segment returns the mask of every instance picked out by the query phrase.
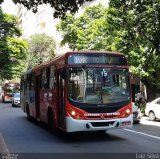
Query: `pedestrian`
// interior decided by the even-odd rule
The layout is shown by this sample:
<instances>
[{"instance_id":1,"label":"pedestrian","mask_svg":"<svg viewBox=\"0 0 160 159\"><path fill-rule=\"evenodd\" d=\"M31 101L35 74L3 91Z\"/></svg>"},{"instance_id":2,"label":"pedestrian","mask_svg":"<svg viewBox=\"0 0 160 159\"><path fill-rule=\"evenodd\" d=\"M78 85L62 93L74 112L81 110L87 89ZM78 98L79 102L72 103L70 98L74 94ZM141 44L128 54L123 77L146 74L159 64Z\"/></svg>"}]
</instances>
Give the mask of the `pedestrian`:
<instances>
[{"instance_id":1,"label":"pedestrian","mask_svg":"<svg viewBox=\"0 0 160 159\"><path fill-rule=\"evenodd\" d=\"M139 109L141 107L142 101L142 92L138 93L136 95L136 99Z\"/></svg>"}]
</instances>

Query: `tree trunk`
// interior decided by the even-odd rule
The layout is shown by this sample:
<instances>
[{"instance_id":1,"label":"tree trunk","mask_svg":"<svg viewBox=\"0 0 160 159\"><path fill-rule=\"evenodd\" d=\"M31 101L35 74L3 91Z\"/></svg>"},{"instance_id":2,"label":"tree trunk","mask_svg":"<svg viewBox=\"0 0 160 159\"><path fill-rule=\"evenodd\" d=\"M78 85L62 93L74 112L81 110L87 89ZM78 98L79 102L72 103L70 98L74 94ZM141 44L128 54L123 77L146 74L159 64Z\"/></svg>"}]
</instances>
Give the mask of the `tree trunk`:
<instances>
[{"instance_id":1,"label":"tree trunk","mask_svg":"<svg viewBox=\"0 0 160 159\"><path fill-rule=\"evenodd\" d=\"M155 99L156 97L156 88L154 87L148 86L150 85L146 85L147 97L147 102L149 102Z\"/></svg>"},{"instance_id":2,"label":"tree trunk","mask_svg":"<svg viewBox=\"0 0 160 159\"><path fill-rule=\"evenodd\" d=\"M144 83L144 84L146 87L147 98L147 102L150 102L156 98L156 95L157 91L158 91L156 86L150 83L147 77L144 78L140 80Z\"/></svg>"}]
</instances>

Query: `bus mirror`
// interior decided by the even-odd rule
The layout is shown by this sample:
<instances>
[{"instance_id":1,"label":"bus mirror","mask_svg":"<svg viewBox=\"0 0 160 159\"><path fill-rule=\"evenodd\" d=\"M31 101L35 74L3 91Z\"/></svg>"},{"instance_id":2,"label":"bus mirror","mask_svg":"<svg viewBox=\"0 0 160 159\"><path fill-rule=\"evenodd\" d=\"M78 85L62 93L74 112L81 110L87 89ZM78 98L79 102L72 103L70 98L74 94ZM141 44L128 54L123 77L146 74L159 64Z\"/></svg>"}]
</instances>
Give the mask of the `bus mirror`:
<instances>
[{"instance_id":1,"label":"bus mirror","mask_svg":"<svg viewBox=\"0 0 160 159\"><path fill-rule=\"evenodd\" d=\"M61 77L64 79L67 79L67 74L66 69L63 69L61 73Z\"/></svg>"}]
</instances>

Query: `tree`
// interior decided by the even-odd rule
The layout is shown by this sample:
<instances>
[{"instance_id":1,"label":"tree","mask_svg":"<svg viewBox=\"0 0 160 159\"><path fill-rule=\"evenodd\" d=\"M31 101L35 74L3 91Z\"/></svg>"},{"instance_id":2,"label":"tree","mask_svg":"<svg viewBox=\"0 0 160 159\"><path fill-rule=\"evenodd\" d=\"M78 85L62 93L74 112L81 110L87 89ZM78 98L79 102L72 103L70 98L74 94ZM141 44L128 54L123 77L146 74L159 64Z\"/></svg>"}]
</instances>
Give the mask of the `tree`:
<instances>
[{"instance_id":1,"label":"tree","mask_svg":"<svg viewBox=\"0 0 160 159\"><path fill-rule=\"evenodd\" d=\"M113 0L110 3L109 8L105 9L101 6L87 8L85 12L80 17L76 18L73 16L69 15L57 26L58 30L62 32L63 39L61 44L68 44L71 49L77 50L86 49L107 50L116 51L125 53L128 59L132 73L140 76L141 80L145 84L147 88L148 100L154 99L156 92L159 92L160 88L160 63L157 61L160 61L160 37L159 39L160 31L160 1L151 1L153 0L144 1L136 0L132 2L128 0L125 1Z\"/></svg>"},{"instance_id":2,"label":"tree","mask_svg":"<svg viewBox=\"0 0 160 159\"><path fill-rule=\"evenodd\" d=\"M0 62L0 78L6 79L10 79L15 77L19 77L25 66L23 61L26 59L27 51L27 44L25 41L21 40L20 41L17 37L21 35L21 32L19 28L18 30L17 23L17 18L14 16L8 14L4 14L0 7Z\"/></svg>"},{"instance_id":3,"label":"tree","mask_svg":"<svg viewBox=\"0 0 160 159\"><path fill-rule=\"evenodd\" d=\"M90 2L94 0L28 0L30 1L26 0L13 0L13 1L16 5L17 3L22 4L28 9L32 9L33 12L37 12L38 8L39 5L44 4L48 4L53 8L54 16L55 18L59 17L60 18L64 17L64 16L68 11L72 13L76 13L74 12L78 11L79 7L83 5L86 2ZM3 1L5 0L0 0L0 5Z\"/></svg>"},{"instance_id":4,"label":"tree","mask_svg":"<svg viewBox=\"0 0 160 159\"><path fill-rule=\"evenodd\" d=\"M107 40L108 36L104 36L105 30L106 32L105 19L105 14L106 10L105 9L102 5L97 5L99 6L88 7L85 11L80 17L76 18L75 17L71 15L67 15L64 20L61 21L57 26L58 32L59 30L62 34L63 39L61 42L62 45L68 44L71 49L74 50L82 50L86 49L95 50L105 50L107 46Z\"/></svg>"},{"instance_id":5,"label":"tree","mask_svg":"<svg viewBox=\"0 0 160 159\"><path fill-rule=\"evenodd\" d=\"M29 45L29 49L28 62L28 68L31 68L35 66L44 62L46 62L52 59L55 55L56 44L55 40L51 37L44 34L34 34L36 35L32 35L28 41Z\"/></svg>"},{"instance_id":6,"label":"tree","mask_svg":"<svg viewBox=\"0 0 160 159\"><path fill-rule=\"evenodd\" d=\"M112 35L114 35L114 39L119 39L115 41L115 45L116 49L121 51L125 53L128 57L131 67L133 73L140 75L142 81L147 87L148 100L154 99L156 92L159 92L160 88L160 63L157 61L160 61L160 37L159 39L160 31L160 1L156 0L146 0L148 1L138 0L133 1L127 0L123 1L115 0L111 0L110 3L110 9L108 12L107 21Z\"/></svg>"}]
</instances>

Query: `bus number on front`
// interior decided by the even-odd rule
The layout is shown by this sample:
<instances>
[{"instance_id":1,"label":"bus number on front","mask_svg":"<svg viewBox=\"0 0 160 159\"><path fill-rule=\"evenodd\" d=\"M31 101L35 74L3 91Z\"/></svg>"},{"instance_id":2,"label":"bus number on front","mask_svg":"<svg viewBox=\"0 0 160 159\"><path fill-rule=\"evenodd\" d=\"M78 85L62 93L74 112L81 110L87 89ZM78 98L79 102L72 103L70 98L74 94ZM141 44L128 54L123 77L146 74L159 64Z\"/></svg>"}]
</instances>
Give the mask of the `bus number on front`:
<instances>
[{"instance_id":1,"label":"bus number on front","mask_svg":"<svg viewBox=\"0 0 160 159\"><path fill-rule=\"evenodd\" d=\"M74 56L74 63L78 64L79 63L80 64L87 63L87 57L83 56Z\"/></svg>"}]
</instances>

